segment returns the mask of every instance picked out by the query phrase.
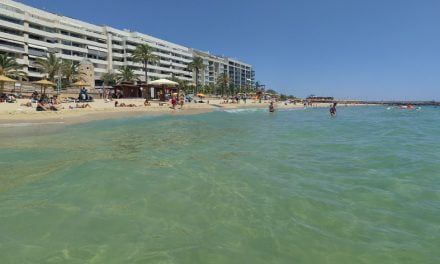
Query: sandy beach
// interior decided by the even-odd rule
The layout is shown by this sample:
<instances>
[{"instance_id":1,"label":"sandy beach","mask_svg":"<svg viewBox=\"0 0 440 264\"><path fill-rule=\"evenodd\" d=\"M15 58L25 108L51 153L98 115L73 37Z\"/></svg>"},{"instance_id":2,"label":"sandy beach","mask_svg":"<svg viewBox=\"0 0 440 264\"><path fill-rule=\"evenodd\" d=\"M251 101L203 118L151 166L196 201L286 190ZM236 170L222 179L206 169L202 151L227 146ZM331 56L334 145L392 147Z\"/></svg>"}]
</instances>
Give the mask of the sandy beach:
<instances>
[{"instance_id":1,"label":"sandy beach","mask_svg":"<svg viewBox=\"0 0 440 264\"><path fill-rule=\"evenodd\" d=\"M22 106L30 100L26 99L19 99L14 103L0 103L0 124L15 123L34 123L51 122L78 123L104 119L129 117L134 116L168 114L172 115L193 114L198 114L223 109L256 108L267 108L270 102L264 102L260 103L249 100L246 103L242 102L238 104L223 104L221 99L209 99L209 103L185 103L183 109L172 109L170 103L159 104L159 102L152 101L150 106L143 106L143 99L118 99L118 103L133 104L137 107L114 107L114 101L106 102L102 99L98 99L88 104L92 107L84 108L76 108L76 103L63 103L59 105L60 111L36 112L36 103L32 104L32 107ZM290 108L303 108L302 104L286 104L283 102L278 102L274 106L279 109ZM329 107L327 102L322 104L314 104L314 107Z\"/></svg>"},{"instance_id":2,"label":"sandy beach","mask_svg":"<svg viewBox=\"0 0 440 264\"><path fill-rule=\"evenodd\" d=\"M172 115L193 114L198 114L223 109L254 108L267 108L270 102L261 102L263 103L253 102L248 100L246 104L242 102L238 104L221 104L222 100L216 99L210 99L209 103L185 103L183 110L178 107L174 110L169 103L161 104L158 102L151 102L151 106L143 106L143 99L118 99L118 103L134 104L138 107L114 107L114 101L106 102L102 99L98 99L91 103L89 103L91 107L85 108L75 108L77 103L61 103L59 111L39 112L35 110L36 104L32 104L32 107L22 106L30 100L26 99L18 99L16 103L0 103L0 124L11 123L33 123L50 122L79 123L102 119L119 118L134 116L168 114ZM303 108L302 104L285 104L280 102L276 104L276 108L280 109L285 108ZM313 107L328 107L328 104L317 104Z\"/></svg>"}]
</instances>

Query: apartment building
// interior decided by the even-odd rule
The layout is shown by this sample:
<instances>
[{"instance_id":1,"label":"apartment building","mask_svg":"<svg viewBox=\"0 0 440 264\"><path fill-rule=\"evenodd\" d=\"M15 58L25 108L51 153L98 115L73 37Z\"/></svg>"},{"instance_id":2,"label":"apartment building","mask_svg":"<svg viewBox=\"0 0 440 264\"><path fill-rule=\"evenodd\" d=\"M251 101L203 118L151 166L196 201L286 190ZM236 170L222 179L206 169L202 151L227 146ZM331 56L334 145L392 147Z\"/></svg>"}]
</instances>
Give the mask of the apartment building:
<instances>
[{"instance_id":1,"label":"apartment building","mask_svg":"<svg viewBox=\"0 0 440 264\"><path fill-rule=\"evenodd\" d=\"M232 83L237 87L241 87L253 85L255 72L252 69L251 65L244 63L234 59L228 59L229 78L231 83Z\"/></svg>"},{"instance_id":2,"label":"apartment building","mask_svg":"<svg viewBox=\"0 0 440 264\"><path fill-rule=\"evenodd\" d=\"M219 75L223 73L228 75L231 84L238 88L240 87L242 88L250 86L254 86L255 74L250 64L247 64L237 60L221 56L212 55L208 52L204 52L195 50L193 52L194 56L197 56L202 58L205 64L205 68L200 77L201 84L208 85L215 84Z\"/></svg>"},{"instance_id":3,"label":"apartment building","mask_svg":"<svg viewBox=\"0 0 440 264\"><path fill-rule=\"evenodd\" d=\"M17 58L18 62L23 65L23 70L28 73L30 80L41 79L43 76L34 64L37 58L46 57L49 52L54 53L60 58L77 62L86 61L93 64L96 85L101 85L101 75L108 71L116 71L124 66L132 66L143 81L144 75L142 64L132 61L131 54L137 45L146 43L155 49L154 53L160 57L160 62L148 65L148 77L153 78L168 78L172 76L194 83L195 74L188 69L188 65L199 52L189 48L137 32L126 30L121 30L106 26L99 26L88 23L28 6L11 0L0 0L0 53L6 53ZM202 78L204 83L214 83L220 72L228 72L236 85L246 85L253 78L251 65L221 57L207 55L207 66Z\"/></svg>"}]
</instances>

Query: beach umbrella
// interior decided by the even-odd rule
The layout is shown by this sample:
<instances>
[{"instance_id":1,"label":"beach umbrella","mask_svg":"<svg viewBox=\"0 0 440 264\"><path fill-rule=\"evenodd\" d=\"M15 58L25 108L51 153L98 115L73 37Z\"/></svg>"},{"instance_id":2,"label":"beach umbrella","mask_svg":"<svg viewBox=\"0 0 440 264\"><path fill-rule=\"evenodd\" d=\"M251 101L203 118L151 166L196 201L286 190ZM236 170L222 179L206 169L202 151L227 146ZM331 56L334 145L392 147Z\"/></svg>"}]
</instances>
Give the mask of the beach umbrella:
<instances>
[{"instance_id":1,"label":"beach umbrella","mask_svg":"<svg viewBox=\"0 0 440 264\"><path fill-rule=\"evenodd\" d=\"M4 85L4 83L9 82L16 82L16 81L4 75L0 75L0 93L3 93Z\"/></svg>"},{"instance_id":2,"label":"beach umbrella","mask_svg":"<svg viewBox=\"0 0 440 264\"><path fill-rule=\"evenodd\" d=\"M148 83L148 85L153 86L162 86L173 87L178 85L178 83L167 79L157 79L159 80L152 81Z\"/></svg>"},{"instance_id":3,"label":"beach umbrella","mask_svg":"<svg viewBox=\"0 0 440 264\"><path fill-rule=\"evenodd\" d=\"M56 86L56 84L46 79L44 79L37 81L33 82L33 84L39 85L41 89L42 90L43 90L44 88L44 93L43 92L43 91L40 92L45 95L46 86L47 87L53 86L52 87Z\"/></svg>"},{"instance_id":4,"label":"beach umbrella","mask_svg":"<svg viewBox=\"0 0 440 264\"><path fill-rule=\"evenodd\" d=\"M81 87L88 87L91 85L81 80L79 81L78 81L72 84L72 86Z\"/></svg>"}]
</instances>

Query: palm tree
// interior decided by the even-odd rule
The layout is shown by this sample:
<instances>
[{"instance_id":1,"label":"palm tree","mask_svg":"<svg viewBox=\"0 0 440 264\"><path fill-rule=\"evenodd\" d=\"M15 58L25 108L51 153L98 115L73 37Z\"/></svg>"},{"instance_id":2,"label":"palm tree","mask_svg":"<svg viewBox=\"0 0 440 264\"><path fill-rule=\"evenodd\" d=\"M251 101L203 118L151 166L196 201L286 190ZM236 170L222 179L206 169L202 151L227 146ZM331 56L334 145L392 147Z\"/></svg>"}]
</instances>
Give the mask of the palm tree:
<instances>
[{"instance_id":1,"label":"palm tree","mask_svg":"<svg viewBox=\"0 0 440 264\"><path fill-rule=\"evenodd\" d=\"M208 85L204 84L206 85L202 85L200 88L200 91L199 92L207 94L209 93L209 89Z\"/></svg>"},{"instance_id":2,"label":"palm tree","mask_svg":"<svg viewBox=\"0 0 440 264\"><path fill-rule=\"evenodd\" d=\"M68 84L71 84L75 82L80 80L84 81L83 75L85 75L86 74L80 71L78 66L79 64L72 61L67 60L63 60L60 66L61 72L65 79L67 80Z\"/></svg>"},{"instance_id":3,"label":"palm tree","mask_svg":"<svg viewBox=\"0 0 440 264\"><path fill-rule=\"evenodd\" d=\"M214 94L216 90L215 84L210 83L208 86L208 90L207 88L208 92L206 93L213 94Z\"/></svg>"},{"instance_id":4,"label":"palm tree","mask_svg":"<svg viewBox=\"0 0 440 264\"><path fill-rule=\"evenodd\" d=\"M173 77L169 78L170 80L178 83L178 91L179 89L178 93L180 94L180 92L182 89L185 93L187 90L188 86L188 82L186 80L182 80L178 78L173 75L171 76Z\"/></svg>"},{"instance_id":5,"label":"palm tree","mask_svg":"<svg viewBox=\"0 0 440 264\"><path fill-rule=\"evenodd\" d=\"M219 85L221 89L221 94L223 97L225 89L229 84L229 78L227 74L228 73L222 73L218 76L217 81L217 85Z\"/></svg>"},{"instance_id":6,"label":"palm tree","mask_svg":"<svg viewBox=\"0 0 440 264\"><path fill-rule=\"evenodd\" d=\"M260 86L260 85L259 81L256 81L255 83L255 87L257 91L258 91L258 90Z\"/></svg>"},{"instance_id":7,"label":"palm tree","mask_svg":"<svg viewBox=\"0 0 440 264\"><path fill-rule=\"evenodd\" d=\"M234 83L230 83L229 86L230 95L234 95L236 91L236 85L235 87Z\"/></svg>"},{"instance_id":8,"label":"palm tree","mask_svg":"<svg viewBox=\"0 0 440 264\"><path fill-rule=\"evenodd\" d=\"M48 79L53 82L55 81L55 76L58 74L62 64L62 60L59 58L53 53L49 53L48 57L44 59L42 58L38 58L36 62L37 67L41 69L44 74L46 74L47 78Z\"/></svg>"},{"instance_id":9,"label":"palm tree","mask_svg":"<svg viewBox=\"0 0 440 264\"><path fill-rule=\"evenodd\" d=\"M153 55L154 48L151 47L147 44L141 44L136 47L131 56L134 62L141 62L143 63L143 67L145 74L145 82L148 83L148 63L155 63L159 61L160 57L154 54Z\"/></svg>"},{"instance_id":10,"label":"palm tree","mask_svg":"<svg viewBox=\"0 0 440 264\"><path fill-rule=\"evenodd\" d=\"M116 79L118 82L127 81L132 81L139 80L139 76L135 74L133 69L131 67L127 66L123 66L116 75Z\"/></svg>"},{"instance_id":11,"label":"palm tree","mask_svg":"<svg viewBox=\"0 0 440 264\"><path fill-rule=\"evenodd\" d=\"M117 77L115 73L113 71L109 71L105 73L101 76L101 77L104 86L114 85L116 81Z\"/></svg>"},{"instance_id":12,"label":"palm tree","mask_svg":"<svg viewBox=\"0 0 440 264\"><path fill-rule=\"evenodd\" d=\"M15 79L26 78L26 73L22 70L22 66L16 62L15 58L10 57L5 54L0 54L0 75L3 75ZM5 83L1 82L0 93L1 95L3 92L4 88L4 84Z\"/></svg>"},{"instance_id":13,"label":"palm tree","mask_svg":"<svg viewBox=\"0 0 440 264\"><path fill-rule=\"evenodd\" d=\"M197 92L197 88L199 84L198 82L199 76L199 72L205 68L207 66L203 63L203 59L201 57L195 56L197 57L194 57L192 62L188 65L189 70L195 70L196 74L196 94Z\"/></svg>"}]
</instances>

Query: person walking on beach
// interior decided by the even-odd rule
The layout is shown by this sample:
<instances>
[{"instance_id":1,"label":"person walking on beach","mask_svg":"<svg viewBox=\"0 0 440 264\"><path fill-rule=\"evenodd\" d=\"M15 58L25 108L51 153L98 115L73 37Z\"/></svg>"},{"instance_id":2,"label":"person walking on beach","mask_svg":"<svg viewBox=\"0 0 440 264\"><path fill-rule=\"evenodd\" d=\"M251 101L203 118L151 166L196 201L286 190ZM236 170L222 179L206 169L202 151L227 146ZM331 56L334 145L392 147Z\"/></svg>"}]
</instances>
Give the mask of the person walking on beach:
<instances>
[{"instance_id":1,"label":"person walking on beach","mask_svg":"<svg viewBox=\"0 0 440 264\"><path fill-rule=\"evenodd\" d=\"M183 109L184 102L185 100L183 95L182 94L179 98L179 101L180 109Z\"/></svg>"},{"instance_id":2,"label":"person walking on beach","mask_svg":"<svg viewBox=\"0 0 440 264\"><path fill-rule=\"evenodd\" d=\"M332 117L336 116L336 115L337 109L336 111L337 102L336 102L334 103L333 103L332 107L331 105L329 112L330 110L330 114Z\"/></svg>"},{"instance_id":3,"label":"person walking on beach","mask_svg":"<svg viewBox=\"0 0 440 264\"><path fill-rule=\"evenodd\" d=\"M173 109L175 110L176 104L177 106L177 101L175 96L173 96L171 100L172 108Z\"/></svg>"}]
</instances>

